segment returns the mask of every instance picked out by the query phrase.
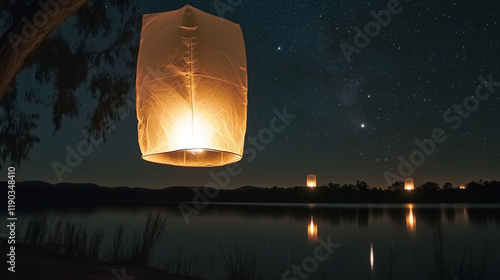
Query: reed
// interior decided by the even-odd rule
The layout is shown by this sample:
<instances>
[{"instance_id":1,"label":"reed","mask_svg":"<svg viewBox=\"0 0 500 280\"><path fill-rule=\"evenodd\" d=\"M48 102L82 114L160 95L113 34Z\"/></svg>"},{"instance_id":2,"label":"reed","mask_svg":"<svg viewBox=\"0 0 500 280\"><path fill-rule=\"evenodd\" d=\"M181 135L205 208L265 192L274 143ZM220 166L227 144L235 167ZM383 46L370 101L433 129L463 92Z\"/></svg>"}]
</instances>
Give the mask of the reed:
<instances>
[{"instance_id":1,"label":"reed","mask_svg":"<svg viewBox=\"0 0 500 280\"><path fill-rule=\"evenodd\" d=\"M433 260L433 267L428 271L427 276L429 280L452 279L463 280L461 279L474 280L479 280L484 279L488 261L487 240L485 240L483 251L480 258L474 258L472 251L464 249L459 258L452 259L452 258L448 256L448 251L445 244L442 225L438 223L434 225Z\"/></svg>"},{"instance_id":2,"label":"reed","mask_svg":"<svg viewBox=\"0 0 500 280\"><path fill-rule=\"evenodd\" d=\"M28 221L27 227L24 236L25 243L36 247L40 246L43 242L47 234L48 228L48 220L46 216L39 216L37 215Z\"/></svg>"},{"instance_id":3,"label":"reed","mask_svg":"<svg viewBox=\"0 0 500 280\"><path fill-rule=\"evenodd\" d=\"M226 247L225 249L221 247L222 254L223 260L223 266L225 270L226 280L254 280L259 278L257 274L258 267L256 254L250 249L246 250L240 242L234 241L234 248Z\"/></svg>"}]
</instances>

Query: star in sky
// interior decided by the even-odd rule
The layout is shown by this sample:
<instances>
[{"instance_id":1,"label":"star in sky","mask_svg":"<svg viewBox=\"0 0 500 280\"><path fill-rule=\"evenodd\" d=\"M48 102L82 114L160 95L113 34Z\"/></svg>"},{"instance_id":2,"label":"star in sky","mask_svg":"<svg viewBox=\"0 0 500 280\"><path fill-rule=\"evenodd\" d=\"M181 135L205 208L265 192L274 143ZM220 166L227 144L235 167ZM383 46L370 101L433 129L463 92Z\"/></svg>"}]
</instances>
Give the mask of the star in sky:
<instances>
[{"instance_id":1,"label":"star in sky","mask_svg":"<svg viewBox=\"0 0 500 280\"><path fill-rule=\"evenodd\" d=\"M362 29L374 18L369 11L385 8L376 1L291 1L254 2L238 6L224 14L225 18L240 25L245 41L248 66L248 117L246 131L247 138L261 135L275 116L272 110L284 108L297 117L265 145L265 152L259 150L254 162L243 163L244 173L231 178L228 189L248 185L263 187L287 187L301 184L305 170L298 162L303 163L325 183L352 183L359 179L364 180L372 187L388 187L384 174L387 170L397 171L401 155L407 158L412 151L419 149L414 141L429 138L433 127L443 128L450 140L439 145L439 156L429 157L411 176L423 182L429 180L457 185L480 179L489 180L497 179L500 161L500 131L493 128L499 125L500 96L495 93L481 103L474 116L463 120L462 126L454 131L443 118L443 113L455 104L462 104L480 83L476 77L492 75L492 81L500 80L500 23L498 19L499 1L482 1L480 5L471 1L452 3L441 1L435 5L428 5L427 1L403 1L404 12L393 16L391 22L367 45L352 55L354 62L348 63L339 46L342 42L354 44L355 27ZM209 172L217 173L225 169L184 169L147 163L142 160L137 142L137 121L134 108L128 117L116 123L116 131L87 158L100 165L84 163L65 175L64 182L90 182L110 186L126 185L159 188L175 185L203 185L212 180ZM75 149L84 136L78 132L86 127L84 111L76 118L64 120L76 129L64 127L54 135L51 124L52 110L40 106L40 123L37 129L41 142L34 147L29 161L23 163L24 180L41 180L56 183L57 178L52 168L52 161L65 162L68 144ZM138 8L138 14L170 11L181 8L183 4L176 1L144 1ZM83 87L78 99L85 111L93 110L98 102ZM194 0L189 3L205 12L218 15L212 1ZM38 85L33 72L27 72L18 82L36 89ZM105 44L108 38L90 36L85 39L89 45ZM49 97L53 89L44 87L39 94ZM134 100L136 87L130 86L128 95ZM75 31L78 20L64 26ZM133 35L138 47L140 32L138 28ZM32 111L32 104L20 104L25 111ZM118 26L122 16L117 12L115 21ZM128 168L135 170L133 174L122 174ZM438 172L444 165L450 172ZM258 150L247 143L244 148ZM468 13L467 20L463 20L464 10ZM135 84L132 74L129 85ZM114 12L108 4L107 13ZM272 173L278 168L284 172ZM65 38L71 42L77 39Z\"/></svg>"}]
</instances>

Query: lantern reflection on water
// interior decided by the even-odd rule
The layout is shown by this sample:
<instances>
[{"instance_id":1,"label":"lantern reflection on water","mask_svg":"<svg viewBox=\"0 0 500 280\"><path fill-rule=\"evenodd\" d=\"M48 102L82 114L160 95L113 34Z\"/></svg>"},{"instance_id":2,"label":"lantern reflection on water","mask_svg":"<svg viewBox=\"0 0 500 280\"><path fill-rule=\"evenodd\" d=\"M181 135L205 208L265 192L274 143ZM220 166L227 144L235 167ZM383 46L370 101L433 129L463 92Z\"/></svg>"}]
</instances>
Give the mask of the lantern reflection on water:
<instances>
[{"instance_id":1,"label":"lantern reflection on water","mask_svg":"<svg viewBox=\"0 0 500 280\"><path fill-rule=\"evenodd\" d=\"M410 204L407 206L408 208L406 216L406 227L408 232L412 235L414 235L416 232L416 219L413 212L413 206L414 205Z\"/></svg>"},{"instance_id":2,"label":"lantern reflection on water","mask_svg":"<svg viewBox=\"0 0 500 280\"><path fill-rule=\"evenodd\" d=\"M370 254L370 268L372 272L374 269L374 256L373 247L373 243L371 243Z\"/></svg>"},{"instance_id":3,"label":"lantern reflection on water","mask_svg":"<svg viewBox=\"0 0 500 280\"><path fill-rule=\"evenodd\" d=\"M312 215L311 218L310 222L308 226L308 241L311 242L316 242L317 240L317 224L315 223L314 222Z\"/></svg>"}]
</instances>

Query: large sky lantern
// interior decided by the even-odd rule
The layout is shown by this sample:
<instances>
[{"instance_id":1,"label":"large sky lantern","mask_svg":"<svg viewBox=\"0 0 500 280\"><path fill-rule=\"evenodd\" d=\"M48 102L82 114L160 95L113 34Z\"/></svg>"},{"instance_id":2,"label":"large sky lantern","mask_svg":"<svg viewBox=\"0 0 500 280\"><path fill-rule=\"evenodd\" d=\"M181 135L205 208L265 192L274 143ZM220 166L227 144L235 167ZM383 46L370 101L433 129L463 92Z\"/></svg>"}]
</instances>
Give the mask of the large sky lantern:
<instances>
[{"instance_id":1,"label":"large sky lantern","mask_svg":"<svg viewBox=\"0 0 500 280\"><path fill-rule=\"evenodd\" d=\"M314 174L308 174L307 177L307 187L311 187L312 188L317 186L316 179L316 175Z\"/></svg>"},{"instance_id":2,"label":"large sky lantern","mask_svg":"<svg viewBox=\"0 0 500 280\"><path fill-rule=\"evenodd\" d=\"M404 189L408 191L414 190L414 183L413 178L406 178L404 184Z\"/></svg>"},{"instance_id":3,"label":"large sky lantern","mask_svg":"<svg viewBox=\"0 0 500 280\"><path fill-rule=\"evenodd\" d=\"M243 36L239 25L219 17L208 14L186 4L182 9L163 13L145 14L143 20L137 67L136 89L137 95L138 140L143 159L152 162L179 166L202 167L220 166L236 162L242 158L247 117L247 65Z\"/></svg>"}]
</instances>

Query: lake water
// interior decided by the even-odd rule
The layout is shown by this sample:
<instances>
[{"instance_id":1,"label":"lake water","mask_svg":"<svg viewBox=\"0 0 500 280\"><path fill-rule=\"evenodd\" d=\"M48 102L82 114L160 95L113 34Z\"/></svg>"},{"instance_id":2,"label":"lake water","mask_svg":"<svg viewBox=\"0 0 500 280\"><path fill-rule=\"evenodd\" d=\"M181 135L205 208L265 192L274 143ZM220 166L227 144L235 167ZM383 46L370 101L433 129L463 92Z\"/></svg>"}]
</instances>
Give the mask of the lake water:
<instances>
[{"instance_id":1,"label":"lake water","mask_svg":"<svg viewBox=\"0 0 500 280\"><path fill-rule=\"evenodd\" d=\"M108 241L119 224L123 223L128 233L143 225L148 213L158 211L169 218L166 234L154 251L152 264L161 267L166 263L175 264L191 264L201 270L202 276L208 279L224 279L224 270L222 264L222 251L229 249L234 252L235 242L242 245L240 256L255 256L258 261L257 270L262 279L387 279L390 271L393 279L437 279L435 270L437 253L444 251L443 258L448 268L472 268L477 270L485 266L484 279L500 279L500 205L460 204L351 204L347 205L331 204L288 204L284 205L260 204L210 204L207 208L190 217L190 223L186 224L176 205L91 207L74 210L51 208L37 210L37 214L44 214L52 219L65 218L85 222L89 229L104 228ZM435 240L442 241L442 250L436 250ZM24 212L26 221L35 212ZM460 263L464 256L471 266ZM437 234L441 228L442 238Z\"/></svg>"}]
</instances>

